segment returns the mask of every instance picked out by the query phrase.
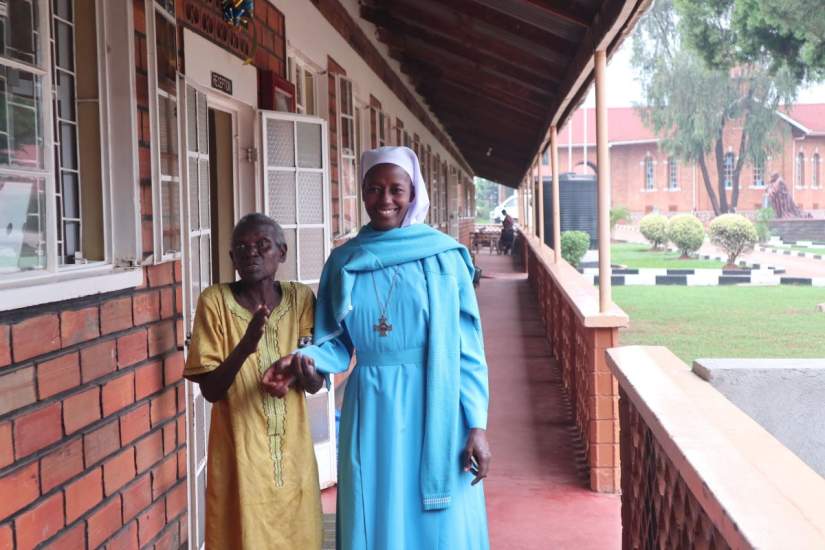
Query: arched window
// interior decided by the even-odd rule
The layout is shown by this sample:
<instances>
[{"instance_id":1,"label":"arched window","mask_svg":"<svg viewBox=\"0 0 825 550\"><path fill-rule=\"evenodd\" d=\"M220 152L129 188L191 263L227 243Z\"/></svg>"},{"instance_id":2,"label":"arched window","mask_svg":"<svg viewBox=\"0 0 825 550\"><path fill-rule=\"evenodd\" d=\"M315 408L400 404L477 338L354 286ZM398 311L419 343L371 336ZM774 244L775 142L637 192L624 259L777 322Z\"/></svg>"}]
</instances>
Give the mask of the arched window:
<instances>
[{"instance_id":1,"label":"arched window","mask_svg":"<svg viewBox=\"0 0 825 550\"><path fill-rule=\"evenodd\" d=\"M655 186L654 177L654 163L651 155L648 153L644 160L645 190L654 190Z\"/></svg>"},{"instance_id":2,"label":"arched window","mask_svg":"<svg viewBox=\"0 0 825 550\"><path fill-rule=\"evenodd\" d=\"M804 187L804 171L805 157L804 152L799 152L796 157L795 176L795 183L796 187Z\"/></svg>"},{"instance_id":3,"label":"arched window","mask_svg":"<svg viewBox=\"0 0 825 550\"><path fill-rule=\"evenodd\" d=\"M812 160L812 187L818 188L821 186L820 173L820 156L818 152L813 155Z\"/></svg>"},{"instance_id":4,"label":"arched window","mask_svg":"<svg viewBox=\"0 0 825 550\"><path fill-rule=\"evenodd\" d=\"M732 152L725 153L724 162L724 181L725 189L732 189L733 185L734 163L735 157Z\"/></svg>"},{"instance_id":5,"label":"arched window","mask_svg":"<svg viewBox=\"0 0 825 550\"><path fill-rule=\"evenodd\" d=\"M668 156L668 185L669 189L673 190L677 190L679 188L678 175L678 161L672 156Z\"/></svg>"}]
</instances>

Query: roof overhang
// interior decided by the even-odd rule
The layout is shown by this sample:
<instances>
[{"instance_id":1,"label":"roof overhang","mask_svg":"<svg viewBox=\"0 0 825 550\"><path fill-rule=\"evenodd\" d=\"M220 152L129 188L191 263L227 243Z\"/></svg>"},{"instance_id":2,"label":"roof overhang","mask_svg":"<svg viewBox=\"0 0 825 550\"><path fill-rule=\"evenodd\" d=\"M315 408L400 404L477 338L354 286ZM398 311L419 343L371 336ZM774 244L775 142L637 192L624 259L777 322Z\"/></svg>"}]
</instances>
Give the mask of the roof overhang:
<instances>
[{"instance_id":1,"label":"roof overhang","mask_svg":"<svg viewBox=\"0 0 825 550\"><path fill-rule=\"evenodd\" d=\"M512 187L517 187L540 149L544 148L550 126L561 127L583 100L594 77L594 51L604 49L609 56L617 49L652 0L361 0L361 16L377 27L379 37L434 114L438 118L476 174Z\"/></svg>"}]
</instances>

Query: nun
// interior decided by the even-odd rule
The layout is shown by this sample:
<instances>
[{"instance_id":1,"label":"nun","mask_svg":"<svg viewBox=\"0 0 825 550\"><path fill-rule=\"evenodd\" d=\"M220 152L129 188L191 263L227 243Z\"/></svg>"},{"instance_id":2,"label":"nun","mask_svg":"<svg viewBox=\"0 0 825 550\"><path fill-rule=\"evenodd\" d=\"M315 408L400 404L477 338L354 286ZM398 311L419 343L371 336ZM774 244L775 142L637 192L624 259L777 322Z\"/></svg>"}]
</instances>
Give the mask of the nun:
<instances>
[{"instance_id":1,"label":"nun","mask_svg":"<svg viewBox=\"0 0 825 550\"><path fill-rule=\"evenodd\" d=\"M491 456L487 439L488 381L479 311L473 285L473 267L467 248L425 223L429 202L417 155L408 147L381 147L362 154L360 173L364 206L370 220L353 239L331 252L320 281L315 317L314 344L300 349L292 359L299 384L314 386L323 377L347 371L354 357L356 364L346 383L339 438L339 482L337 496L337 548L343 550L481 550L489 548L483 480L488 474Z\"/></svg>"}]
</instances>

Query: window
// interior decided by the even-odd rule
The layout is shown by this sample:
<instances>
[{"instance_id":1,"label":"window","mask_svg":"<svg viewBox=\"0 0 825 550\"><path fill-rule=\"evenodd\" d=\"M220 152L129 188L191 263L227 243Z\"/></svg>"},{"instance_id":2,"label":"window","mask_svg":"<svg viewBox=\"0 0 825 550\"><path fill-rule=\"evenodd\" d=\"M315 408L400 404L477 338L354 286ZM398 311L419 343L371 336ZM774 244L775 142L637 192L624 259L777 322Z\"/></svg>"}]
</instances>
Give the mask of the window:
<instances>
[{"instance_id":1,"label":"window","mask_svg":"<svg viewBox=\"0 0 825 550\"><path fill-rule=\"evenodd\" d=\"M550 164L549 159L549 150L547 149L546 148L542 154L542 164L544 165L548 165Z\"/></svg>"},{"instance_id":2,"label":"window","mask_svg":"<svg viewBox=\"0 0 825 550\"><path fill-rule=\"evenodd\" d=\"M821 186L820 173L820 155L817 151L812 158L812 187L818 188Z\"/></svg>"},{"instance_id":3,"label":"window","mask_svg":"<svg viewBox=\"0 0 825 550\"><path fill-rule=\"evenodd\" d=\"M381 147L389 145L389 136L390 132L389 123L389 118L383 111L373 108L372 109L371 123L376 126L372 129L372 134L375 138L372 144L372 147Z\"/></svg>"},{"instance_id":4,"label":"window","mask_svg":"<svg viewBox=\"0 0 825 550\"><path fill-rule=\"evenodd\" d=\"M155 247L157 260L173 258L181 252L181 210L177 102L177 34L173 2L155 0L154 9L147 12L147 32L155 38L147 40L149 51L150 90L156 91L149 104L153 127L151 143L152 148L154 212L161 214L155 216Z\"/></svg>"},{"instance_id":5,"label":"window","mask_svg":"<svg viewBox=\"0 0 825 550\"><path fill-rule=\"evenodd\" d=\"M403 134L403 145L406 147L411 147L412 143L411 141L411 137L409 133L405 131Z\"/></svg>"},{"instance_id":6,"label":"window","mask_svg":"<svg viewBox=\"0 0 825 550\"><path fill-rule=\"evenodd\" d=\"M760 188L765 187L764 174L764 160L761 159L753 163L753 187Z\"/></svg>"},{"instance_id":7,"label":"window","mask_svg":"<svg viewBox=\"0 0 825 550\"><path fill-rule=\"evenodd\" d=\"M804 180L805 182L804 173L805 157L804 152L799 152L796 157L795 176L795 183L796 187L804 187Z\"/></svg>"},{"instance_id":8,"label":"window","mask_svg":"<svg viewBox=\"0 0 825 550\"><path fill-rule=\"evenodd\" d=\"M309 67L295 56L289 56L287 62L288 77L290 82L295 86L295 102L296 112L300 114L313 115L317 115L316 104L315 73L309 69Z\"/></svg>"},{"instance_id":9,"label":"window","mask_svg":"<svg viewBox=\"0 0 825 550\"><path fill-rule=\"evenodd\" d=\"M103 236L100 179L100 127L98 95L96 45L76 52L75 37L79 31L94 32L95 14L93 8L77 13L71 0L46 4L33 0L0 1L0 166L0 223L4 230L0 240L0 276L31 270L57 270L69 265L105 259ZM81 178L81 166L90 170L88 181ZM76 18L81 18L82 29L78 29ZM81 133L86 141L80 144Z\"/></svg>"},{"instance_id":10,"label":"window","mask_svg":"<svg viewBox=\"0 0 825 550\"><path fill-rule=\"evenodd\" d=\"M723 168L724 172L723 176L725 189L732 189L733 185L734 163L735 158L733 152L729 152L725 154Z\"/></svg>"},{"instance_id":11,"label":"window","mask_svg":"<svg viewBox=\"0 0 825 550\"><path fill-rule=\"evenodd\" d=\"M654 162L649 152L644 159L644 168L645 186L645 190L651 191L655 189L654 172Z\"/></svg>"},{"instance_id":12,"label":"window","mask_svg":"<svg viewBox=\"0 0 825 550\"><path fill-rule=\"evenodd\" d=\"M356 229L358 224L357 214L358 210L356 158L357 150L355 138L355 117L352 82L341 75L336 75L338 110L339 188L339 220L338 235L345 235Z\"/></svg>"},{"instance_id":13,"label":"window","mask_svg":"<svg viewBox=\"0 0 825 550\"><path fill-rule=\"evenodd\" d=\"M672 156L668 156L668 186L670 190L679 190L678 173L678 165L677 160Z\"/></svg>"}]
</instances>

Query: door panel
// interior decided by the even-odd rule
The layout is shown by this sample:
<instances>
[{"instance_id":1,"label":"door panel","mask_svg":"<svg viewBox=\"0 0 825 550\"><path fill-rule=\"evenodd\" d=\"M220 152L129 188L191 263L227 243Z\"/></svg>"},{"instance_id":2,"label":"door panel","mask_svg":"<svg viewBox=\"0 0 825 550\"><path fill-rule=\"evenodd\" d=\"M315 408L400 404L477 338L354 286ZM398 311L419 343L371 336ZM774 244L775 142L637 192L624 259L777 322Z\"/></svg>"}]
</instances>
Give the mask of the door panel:
<instances>
[{"instance_id":1,"label":"door panel","mask_svg":"<svg viewBox=\"0 0 825 550\"><path fill-rule=\"evenodd\" d=\"M278 278L282 280L296 280L317 289L323 265L330 252L329 173L327 134L327 124L324 119L278 112L261 112L261 130L265 212L283 226L288 248L287 260L279 269ZM335 484L337 478L335 424L334 388L324 388L316 394L307 396L311 427L321 486L325 487Z\"/></svg>"}]
</instances>

